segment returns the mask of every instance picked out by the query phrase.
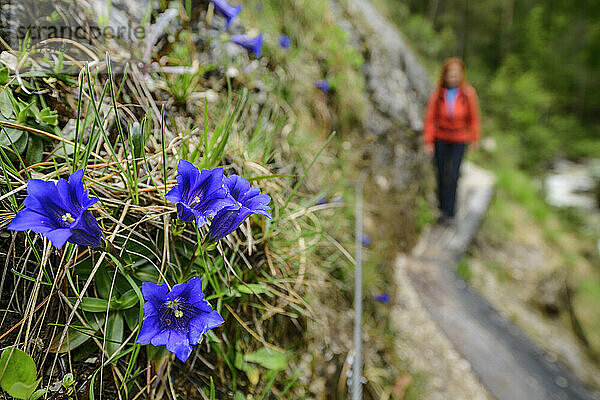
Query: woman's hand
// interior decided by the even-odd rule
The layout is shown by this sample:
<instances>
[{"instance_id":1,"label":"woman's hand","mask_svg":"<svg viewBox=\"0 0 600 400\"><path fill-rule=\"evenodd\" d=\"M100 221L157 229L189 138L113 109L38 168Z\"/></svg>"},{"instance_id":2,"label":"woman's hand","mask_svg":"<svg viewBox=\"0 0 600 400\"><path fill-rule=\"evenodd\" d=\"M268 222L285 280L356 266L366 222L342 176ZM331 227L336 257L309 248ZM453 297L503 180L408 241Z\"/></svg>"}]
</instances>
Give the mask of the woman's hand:
<instances>
[{"instance_id":1,"label":"woman's hand","mask_svg":"<svg viewBox=\"0 0 600 400\"><path fill-rule=\"evenodd\" d=\"M428 143L426 144L425 145L425 153L430 157L434 155L434 144L432 143Z\"/></svg>"}]
</instances>

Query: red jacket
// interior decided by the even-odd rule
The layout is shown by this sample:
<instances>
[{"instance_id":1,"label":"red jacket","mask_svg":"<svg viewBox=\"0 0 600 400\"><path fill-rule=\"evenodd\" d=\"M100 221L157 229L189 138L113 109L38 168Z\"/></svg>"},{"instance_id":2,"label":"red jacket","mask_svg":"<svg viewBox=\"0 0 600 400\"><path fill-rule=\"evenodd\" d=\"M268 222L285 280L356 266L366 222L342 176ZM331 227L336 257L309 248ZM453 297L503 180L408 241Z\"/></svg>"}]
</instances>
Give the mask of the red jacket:
<instances>
[{"instance_id":1,"label":"red jacket","mask_svg":"<svg viewBox=\"0 0 600 400\"><path fill-rule=\"evenodd\" d=\"M442 88L434 91L430 97L427 105L424 128L424 140L426 144L431 144L437 139L452 142L466 143L477 142L480 136L480 117L479 106L476 92L474 88L468 84L464 84L459 87L459 91L455 100L454 115L448 115L445 97L446 88Z\"/></svg>"}]
</instances>

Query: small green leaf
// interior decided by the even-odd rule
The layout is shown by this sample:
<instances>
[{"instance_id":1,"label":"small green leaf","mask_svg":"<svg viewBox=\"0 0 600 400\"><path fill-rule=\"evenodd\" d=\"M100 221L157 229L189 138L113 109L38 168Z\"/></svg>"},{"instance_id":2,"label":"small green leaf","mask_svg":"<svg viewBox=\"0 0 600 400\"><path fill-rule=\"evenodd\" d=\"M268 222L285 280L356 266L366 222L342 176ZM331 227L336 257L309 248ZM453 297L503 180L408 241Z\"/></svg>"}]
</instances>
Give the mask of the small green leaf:
<instances>
[{"instance_id":1,"label":"small green leaf","mask_svg":"<svg viewBox=\"0 0 600 400\"><path fill-rule=\"evenodd\" d=\"M9 69L3 66L1 66L0 69L0 85L4 85L8 83L9 79Z\"/></svg>"},{"instance_id":2,"label":"small green leaf","mask_svg":"<svg viewBox=\"0 0 600 400\"><path fill-rule=\"evenodd\" d=\"M0 145L9 149L13 149L12 145L14 145L17 151L21 153L25 150L27 143L27 138L28 136L26 132L17 129L11 128L0 127Z\"/></svg>"},{"instance_id":3,"label":"small green leaf","mask_svg":"<svg viewBox=\"0 0 600 400\"><path fill-rule=\"evenodd\" d=\"M17 114L17 120L20 122L25 122L27 118L31 113L31 108L34 104L34 102L28 103L21 102L18 113Z\"/></svg>"},{"instance_id":4,"label":"small green leaf","mask_svg":"<svg viewBox=\"0 0 600 400\"><path fill-rule=\"evenodd\" d=\"M31 135L28 142L27 149L25 157L29 164L35 164L39 162L43 159L43 141L39 136L35 135Z\"/></svg>"},{"instance_id":5,"label":"small green leaf","mask_svg":"<svg viewBox=\"0 0 600 400\"><path fill-rule=\"evenodd\" d=\"M4 374L0 378L0 385L9 395L18 399L28 399L38 386L41 379L36 381L37 370L34 360L26 353L16 348L6 348L0 357L0 372L4 370Z\"/></svg>"},{"instance_id":6,"label":"small green leaf","mask_svg":"<svg viewBox=\"0 0 600 400\"><path fill-rule=\"evenodd\" d=\"M29 400L37 400L47 393L47 390L45 389L40 389L36 391L30 396Z\"/></svg>"},{"instance_id":7,"label":"small green leaf","mask_svg":"<svg viewBox=\"0 0 600 400\"><path fill-rule=\"evenodd\" d=\"M122 311L126 323L128 328L133 331L137 328L139 320L139 308L130 308Z\"/></svg>"},{"instance_id":8,"label":"small green leaf","mask_svg":"<svg viewBox=\"0 0 600 400\"><path fill-rule=\"evenodd\" d=\"M58 124L58 115L57 111L52 111L49 107L45 107L47 108L42 109L36 117L38 120L49 125L53 125L54 126Z\"/></svg>"},{"instance_id":9,"label":"small green leaf","mask_svg":"<svg viewBox=\"0 0 600 400\"><path fill-rule=\"evenodd\" d=\"M125 310L133 307L139 303L139 300L136 293L134 289L131 289L128 291L119 298L115 298L111 299L111 309L118 310Z\"/></svg>"},{"instance_id":10,"label":"small green leaf","mask_svg":"<svg viewBox=\"0 0 600 400\"><path fill-rule=\"evenodd\" d=\"M246 362L251 362L256 363L268 369L275 370L282 370L286 368L288 363L287 357L285 353L279 351L274 349L261 348L255 352L247 354L243 357Z\"/></svg>"},{"instance_id":11,"label":"small green leaf","mask_svg":"<svg viewBox=\"0 0 600 400\"><path fill-rule=\"evenodd\" d=\"M271 293L267 285L263 283L254 284L250 283L252 284L241 284L237 286L237 290L241 293L248 294L266 294L271 295Z\"/></svg>"},{"instance_id":12,"label":"small green leaf","mask_svg":"<svg viewBox=\"0 0 600 400\"><path fill-rule=\"evenodd\" d=\"M106 350L109 356L112 356L122 344L124 335L124 321L122 313L118 312L110 313L106 330L106 345L105 343Z\"/></svg>"},{"instance_id":13,"label":"small green leaf","mask_svg":"<svg viewBox=\"0 0 600 400\"><path fill-rule=\"evenodd\" d=\"M253 386L257 385L260 379L260 374L259 369L249 364L248 363L244 370L245 374L247 375L248 379Z\"/></svg>"},{"instance_id":14,"label":"small green leaf","mask_svg":"<svg viewBox=\"0 0 600 400\"><path fill-rule=\"evenodd\" d=\"M0 88L0 114L6 118L11 118L14 113L14 108L10 99L10 90L7 88L3 88L5 89Z\"/></svg>"},{"instance_id":15,"label":"small green leaf","mask_svg":"<svg viewBox=\"0 0 600 400\"><path fill-rule=\"evenodd\" d=\"M50 346L49 351L55 353L65 353L74 349L81 345L91 338L91 337L97 330L97 323L90 323L90 327L95 331L88 331L86 328L85 333L74 329L73 328L69 329L60 349L58 347L60 340L62 334L56 336Z\"/></svg>"},{"instance_id":16,"label":"small green leaf","mask_svg":"<svg viewBox=\"0 0 600 400\"><path fill-rule=\"evenodd\" d=\"M79 308L85 311L92 312L106 312L108 305L108 301L104 299L89 297L83 297L79 305ZM74 305L77 298L71 297L69 299Z\"/></svg>"},{"instance_id":17,"label":"small green leaf","mask_svg":"<svg viewBox=\"0 0 600 400\"><path fill-rule=\"evenodd\" d=\"M100 297L107 299L110 295L112 280L111 276L108 273L107 269L102 265L98 270L95 276L95 280L96 288Z\"/></svg>"}]
</instances>

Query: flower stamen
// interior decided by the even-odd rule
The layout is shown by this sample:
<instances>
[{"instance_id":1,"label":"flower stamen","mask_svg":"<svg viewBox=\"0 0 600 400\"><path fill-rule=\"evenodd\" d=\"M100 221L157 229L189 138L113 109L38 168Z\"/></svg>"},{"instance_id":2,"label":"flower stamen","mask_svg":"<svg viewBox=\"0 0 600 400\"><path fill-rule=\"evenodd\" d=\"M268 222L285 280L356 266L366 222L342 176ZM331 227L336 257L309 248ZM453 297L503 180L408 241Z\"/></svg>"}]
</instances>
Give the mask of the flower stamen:
<instances>
[{"instance_id":1,"label":"flower stamen","mask_svg":"<svg viewBox=\"0 0 600 400\"><path fill-rule=\"evenodd\" d=\"M65 222L71 223L75 221L75 220L70 213L67 212L67 213L62 216L62 220Z\"/></svg>"},{"instance_id":2,"label":"flower stamen","mask_svg":"<svg viewBox=\"0 0 600 400\"><path fill-rule=\"evenodd\" d=\"M200 203L201 200L200 200L199 196L196 196L192 202L191 202L189 206L192 207L197 204Z\"/></svg>"}]
</instances>

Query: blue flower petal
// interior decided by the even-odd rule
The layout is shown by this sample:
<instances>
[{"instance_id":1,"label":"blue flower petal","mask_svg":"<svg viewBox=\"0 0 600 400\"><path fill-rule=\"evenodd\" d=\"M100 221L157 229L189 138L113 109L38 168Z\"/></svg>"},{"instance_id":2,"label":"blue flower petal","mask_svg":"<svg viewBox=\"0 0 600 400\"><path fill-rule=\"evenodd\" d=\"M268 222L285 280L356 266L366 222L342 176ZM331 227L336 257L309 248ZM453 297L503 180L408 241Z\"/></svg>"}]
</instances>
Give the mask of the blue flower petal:
<instances>
[{"instance_id":1,"label":"blue flower petal","mask_svg":"<svg viewBox=\"0 0 600 400\"><path fill-rule=\"evenodd\" d=\"M242 209L230 211L231 210L219 212L212 222L209 231L210 238L213 240L218 240L226 236L240 226L248 216L252 214L252 211L245 207L240 208Z\"/></svg>"},{"instance_id":2,"label":"blue flower petal","mask_svg":"<svg viewBox=\"0 0 600 400\"><path fill-rule=\"evenodd\" d=\"M67 211L78 214L84 210L86 210L99 200L95 197L89 198L89 191L84 189L83 180L83 169L80 169L69 176L68 181L60 179L56 185L62 201L62 205L66 207Z\"/></svg>"},{"instance_id":3,"label":"blue flower petal","mask_svg":"<svg viewBox=\"0 0 600 400\"><path fill-rule=\"evenodd\" d=\"M176 355L176 356L180 361L185 362L189 357L192 351L192 347L186 334L181 332L171 331L169 339L166 344L167 349Z\"/></svg>"},{"instance_id":4,"label":"blue flower petal","mask_svg":"<svg viewBox=\"0 0 600 400\"><path fill-rule=\"evenodd\" d=\"M220 314L215 310L205 313L201 313L190 321L190 326L188 336L190 344L194 345L198 343L203 334L209 330L217 327L224 323L224 321Z\"/></svg>"},{"instance_id":5,"label":"blue flower petal","mask_svg":"<svg viewBox=\"0 0 600 400\"><path fill-rule=\"evenodd\" d=\"M55 229L47 232L43 235L48 239L49 239L54 246L59 249L63 247L63 246L72 235L71 229L66 228L64 229Z\"/></svg>"},{"instance_id":6,"label":"blue flower petal","mask_svg":"<svg viewBox=\"0 0 600 400\"><path fill-rule=\"evenodd\" d=\"M164 302L169 289L167 284L163 284L159 285L155 283L151 282L142 282L142 293L145 300L150 301L156 306L161 303Z\"/></svg>"},{"instance_id":7,"label":"blue flower petal","mask_svg":"<svg viewBox=\"0 0 600 400\"><path fill-rule=\"evenodd\" d=\"M154 346L162 346L167 344L169 340L172 330L168 329L163 329L159 331L151 338L150 343Z\"/></svg>"},{"instance_id":8,"label":"blue flower petal","mask_svg":"<svg viewBox=\"0 0 600 400\"><path fill-rule=\"evenodd\" d=\"M179 297L182 297L186 299L188 298L190 289L188 285L189 282L179 283L173 286L170 292L164 297L165 301L170 301L174 300Z\"/></svg>"},{"instance_id":9,"label":"blue flower petal","mask_svg":"<svg viewBox=\"0 0 600 400\"><path fill-rule=\"evenodd\" d=\"M182 201L181 193L179 185L175 185L165 196L166 199L173 203L178 203Z\"/></svg>"},{"instance_id":10,"label":"blue flower petal","mask_svg":"<svg viewBox=\"0 0 600 400\"><path fill-rule=\"evenodd\" d=\"M90 211L86 210L69 226L73 234L69 240L72 243L85 246L98 247L102 246L102 232L97 221Z\"/></svg>"},{"instance_id":11,"label":"blue flower petal","mask_svg":"<svg viewBox=\"0 0 600 400\"><path fill-rule=\"evenodd\" d=\"M200 277L196 277L191 279L187 282L189 290L187 297L187 301L193 306L202 302L205 302L204 297L203 290L203 285Z\"/></svg>"},{"instance_id":12,"label":"blue flower petal","mask_svg":"<svg viewBox=\"0 0 600 400\"><path fill-rule=\"evenodd\" d=\"M249 182L243 177L236 175L231 175L226 182L230 193L230 197L235 200L237 204L242 206L238 211L233 208L225 208L217 213L212 222L209 232L211 240L218 240L224 237L239 227L248 216L253 213L257 214L261 214L271 218L268 205L271 200L270 196L261 193L259 188L251 188Z\"/></svg>"},{"instance_id":13,"label":"blue flower petal","mask_svg":"<svg viewBox=\"0 0 600 400\"><path fill-rule=\"evenodd\" d=\"M149 301L144 302L143 308L144 312L144 318L154 316L158 316L159 310L158 312L157 303L155 306L155 302L149 300Z\"/></svg>"},{"instance_id":14,"label":"blue flower petal","mask_svg":"<svg viewBox=\"0 0 600 400\"><path fill-rule=\"evenodd\" d=\"M227 194L227 190L224 186L224 179L223 168L216 168L212 170L203 169L200 173L200 176L198 180L198 185L193 190L194 197L198 197L200 200L199 204L203 204L215 198L224 198ZM195 208L200 208L204 209L205 207L199 205ZM190 197L189 201L193 201L194 199Z\"/></svg>"},{"instance_id":15,"label":"blue flower petal","mask_svg":"<svg viewBox=\"0 0 600 400\"><path fill-rule=\"evenodd\" d=\"M195 219L195 214L193 210L189 208L186 204L179 202L181 203L177 203L177 210L179 219L180 219L187 222L191 221Z\"/></svg>"},{"instance_id":16,"label":"blue flower petal","mask_svg":"<svg viewBox=\"0 0 600 400\"><path fill-rule=\"evenodd\" d=\"M143 344L150 344L152 340L160 331L160 322L157 316L149 316L147 315L144 319L136 341L136 343ZM145 303L144 306L145 306L151 303ZM143 308L146 314L146 307Z\"/></svg>"},{"instance_id":17,"label":"blue flower petal","mask_svg":"<svg viewBox=\"0 0 600 400\"><path fill-rule=\"evenodd\" d=\"M55 183L38 179L30 179L27 184L27 190L28 196L24 199L24 204L27 208L49 217L54 220L59 220L66 211L59 202L60 202L60 197L57 189Z\"/></svg>"},{"instance_id":18,"label":"blue flower petal","mask_svg":"<svg viewBox=\"0 0 600 400\"><path fill-rule=\"evenodd\" d=\"M44 234L54 229L60 228L62 227L56 225L54 221L45 216L26 208L17 213L15 217L7 227L6 230L23 231L32 230L37 233Z\"/></svg>"},{"instance_id":19,"label":"blue flower petal","mask_svg":"<svg viewBox=\"0 0 600 400\"><path fill-rule=\"evenodd\" d=\"M224 210L239 209L240 207L237 201L233 197L229 196L222 198L217 198L209 201L202 205L205 206L199 210L205 217L210 218L214 217L219 211Z\"/></svg>"},{"instance_id":20,"label":"blue flower petal","mask_svg":"<svg viewBox=\"0 0 600 400\"><path fill-rule=\"evenodd\" d=\"M283 34L281 34L279 38L279 44L282 48L287 49L290 47L291 43L291 39L287 35Z\"/></svg>"},{"instance_id":21,"label":"blue flower petal","mask_svg":"<svg viewBox=\"0 0 600 400\"><path fill-rule=\"evenodd\" d=\"M240 46L250 51L254 52L257 58L261 58L263 40L263 36L261 32L257 37L251 37L247 35L235 35L231 36L230 40Z\"/></svg>"},{"instance_id":22,"label":"blue flower petal","mask_svg":"<svg viewBox=\"0 0 600 400\"><path fill-rule=\"evenodd\" d=\"M227 178L227 186L231 195L234 199L239 200L241 196L250 190L250 183L244 178L240 176L233 174Z\"/></svg>"},{"instance_id":23,"label":"blue flower petal","mask_svg":"<svg viewBox=\"0 0 600 400\"><path fill-rule=\"evenodd\" d=\"M198 168L188 161L184 160L179 160L177 169L178 173L177 181L179 186L181 201L185 201L189 200L190 195L190 191L197 186L197 182L200 174Z\"/></svg>"},{"instance_id":24,"label":"blue flower petal","mask_svg":"<svg viewBox=\"0 0 600 400\"><path fill-rule=\"evenodd\" d=\"M200 212L194 210L193 212L194 214L197 227L199 228L206 224L208 221L204 214Z\"/></svg>"}]
</instances>

